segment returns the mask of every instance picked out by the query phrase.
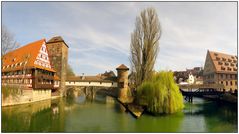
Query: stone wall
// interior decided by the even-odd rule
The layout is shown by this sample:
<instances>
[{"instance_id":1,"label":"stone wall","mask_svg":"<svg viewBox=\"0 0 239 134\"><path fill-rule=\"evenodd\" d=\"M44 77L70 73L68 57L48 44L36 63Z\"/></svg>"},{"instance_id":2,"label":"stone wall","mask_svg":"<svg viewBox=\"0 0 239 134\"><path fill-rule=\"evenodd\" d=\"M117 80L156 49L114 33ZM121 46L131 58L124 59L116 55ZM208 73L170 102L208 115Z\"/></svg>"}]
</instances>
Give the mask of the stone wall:
<instances>
[{"instance_id":1,"label":"stone wall","mask_svg":"<svg viewBox=\"0 0 239 134\"><path fill-rule=\"evenodd\" d=\"M120 100L123 102L127 102L128 100L129 93L128 82L128 70L118 70L118 91L119 89L118 94L119 101Z\"/></svg>"},{"instance_id":2,"label":"stone wall","mask_svg":"<svg viewBox=\"0 0 239 134\"><path fill-rule=\"evenodd\" d=\"M49 89L36 89L38 90L33 90L32 93L32 97L33 101L37 101L49 99L51 98L51 90Z\"/></svg>"},{"instance_id":3,"label":"stone wall","mask_svg":"<svg viewBox=\"0 0 239 134\"><path fill-rule=\"evenodd\" d=\"M66 77L67 68L68 58L68 48L65 43L61 38L60 41L52 42L47 42L47 47L49 56L52 66L55 70L56 71L56 75L59 76L60 80L60 94L63 95L64 93Z\"/></svg>"},{"instance_id":4,"label":"stone wall","mask_svg":"<svg viewBox=\"0 0 239 134\"><path fill-rule=\"evenodd\" d=\"M6 106L22 104L30 103L43 100L51 99L51 89L43 89L41 90L22 90L22 93L15 95L9 95L8 97L4 97L2 94L2 106Z\"/></svg>"}]
</instances>

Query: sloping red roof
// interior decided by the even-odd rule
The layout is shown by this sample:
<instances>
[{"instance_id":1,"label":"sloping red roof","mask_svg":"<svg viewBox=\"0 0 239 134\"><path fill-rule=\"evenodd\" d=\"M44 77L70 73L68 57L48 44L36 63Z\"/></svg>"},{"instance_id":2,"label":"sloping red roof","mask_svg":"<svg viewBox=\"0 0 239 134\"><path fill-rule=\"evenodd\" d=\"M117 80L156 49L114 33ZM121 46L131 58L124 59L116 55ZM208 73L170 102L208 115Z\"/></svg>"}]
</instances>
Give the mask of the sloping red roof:
<instances>
[{"instance_id":1,"label":"sloping red roof","mask_svg":"<svg viewBox=\"0 0 239 134\"><path fill-rule=\"evenodd\" d=\"M237 67L238 69L237 65L238 67L237 63L238 64L237 60L237 56L227 54L218 52L208 51L211 58L213 62L214 66L216 70L216 72L222 72L233 73L237 73Z\"/></svg>"},{"instance_id":2,"label":"sloping red roof","mask_svg":"<svg viewBox=\"0 0 239 134\"><path fill-rule=\"evenodd\" d=\"M128 70L129 68L123 64L122 64L115 69L117 70Z\"/></svg>"},{"instance_id":3,"label":"sloping red roof","mask_svg":"<svg viewBox=\"0 0 239 134\"><path fill-rule=\"evenodd\" d=\"M41 66L34 64L35 61L43 43L45 43L45 39L42 39L28 44L15 50L8 53L2 56L2 72L5 72L17 70L22 70L23 68L27 69L28 68L38 68L46 70L53 72L55 72L53 69Z\"/></svg>"}]
</instances>

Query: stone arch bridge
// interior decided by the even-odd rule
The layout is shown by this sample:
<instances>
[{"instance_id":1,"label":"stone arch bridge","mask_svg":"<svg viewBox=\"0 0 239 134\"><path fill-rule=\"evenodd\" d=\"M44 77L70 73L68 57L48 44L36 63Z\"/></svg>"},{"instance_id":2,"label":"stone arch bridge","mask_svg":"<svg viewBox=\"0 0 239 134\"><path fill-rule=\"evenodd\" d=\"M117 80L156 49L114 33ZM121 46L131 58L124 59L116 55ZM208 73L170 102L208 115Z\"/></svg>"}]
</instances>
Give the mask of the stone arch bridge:
<instances>
[{"instance_id":1,"label":"stone arch bridge","mask_svg":"<svg viewBox=\"0 0 239 134\"><path fill-rule=\"evenodd\" d=\"M69 79L65 82L66 90L65 94L68 95L72 95L77 96L81 94L81 95L85 95L87 98L91 98L94 99L96 95L97 94L108 95L113 97L117 97L117 89L118 87L117 78L113 78L105 80L99 79L96 78L98 77L94 77L92 76L90 80L90 78L86 78L84 79L75 77L74 79Z\"/></svg>"}]
</instances>

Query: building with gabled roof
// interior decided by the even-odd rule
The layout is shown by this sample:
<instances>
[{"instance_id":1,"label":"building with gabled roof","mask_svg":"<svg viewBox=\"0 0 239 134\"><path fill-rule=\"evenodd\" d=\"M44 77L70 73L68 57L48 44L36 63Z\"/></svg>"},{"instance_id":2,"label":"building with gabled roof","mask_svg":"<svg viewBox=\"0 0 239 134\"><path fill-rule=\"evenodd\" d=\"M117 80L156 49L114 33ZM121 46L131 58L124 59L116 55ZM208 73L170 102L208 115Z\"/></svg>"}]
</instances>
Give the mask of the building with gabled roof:
<instances>
[{"instance_id":1,"label":"building with gabled roof","mask_svg":"<svg viewBox=\"0 0 239 134\"><path fill-rule=\"evenodd\" d=\"M24 46L10 52L2 56L2 86L10 86L15 87L26 90L30 90L32 91L30 96L32 96L31 100L40 100L48 98L52 97L51 96L51 91L54 87L54 79L57 78L54 73L56 72L53 68L49 57L45 39L42 39L28 44Z\"/></svg>"},{"instance_id":2,"label":"building with gabled roof","mask_svg":"<svg viewBox=\"0 0 239 134\"><path fill-rule=\"evenodd\" d=\"M207 52L204 69L203 74L203 83L208 84L223 84L226 91L232 91L237 90L237 78L238 76L237 71L238 67L237 56L227 54L223 53L210 51L208 50Z\"/></svg>"}]
</instances>

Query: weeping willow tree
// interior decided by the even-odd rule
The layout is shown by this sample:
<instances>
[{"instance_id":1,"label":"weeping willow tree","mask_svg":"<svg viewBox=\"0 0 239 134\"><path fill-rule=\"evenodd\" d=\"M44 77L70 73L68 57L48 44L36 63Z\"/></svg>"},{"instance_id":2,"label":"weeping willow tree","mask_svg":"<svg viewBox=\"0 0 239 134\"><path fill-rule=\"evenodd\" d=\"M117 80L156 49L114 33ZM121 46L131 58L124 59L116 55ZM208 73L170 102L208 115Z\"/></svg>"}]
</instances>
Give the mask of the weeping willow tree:
<instances>
[{"instance_id":1,"label":"weeping willow tree","mask_svg":"<svg viewBox=\"0 0 239 134\"><path fill-rule=\"evenodd\" d=\"M139 104L147 106L147 111L148 111L155 114L159 114L163 113L167 114L170 113L174 113L178 111L183 109L184 105L183 102L183 97L178 87L173 78L173 74L174 73L170 72L160 71L162 72L155 72L151 80L143 82L138 88L137 91L137 99Z\"/></svg>"},{"instance_id":2,"label":"weeping willow tree","mask_svg":"<svg viewBox=\"0 0 239 134\"><path fill-rule=\"evenodd\" d=\"M145 81L150 80L152 76L153 72L153 68L158 54L159 45L159 41L161 34L161 30L156 10L153 8L148 8L144 10L143 10L140 15L136 18L135 29L131 35L131 39L130 50L131 55L130 60L132 72L131 73L132 75L131 80L134 81L136 89L143 81Z\"/></svg>"}]
</instances>

